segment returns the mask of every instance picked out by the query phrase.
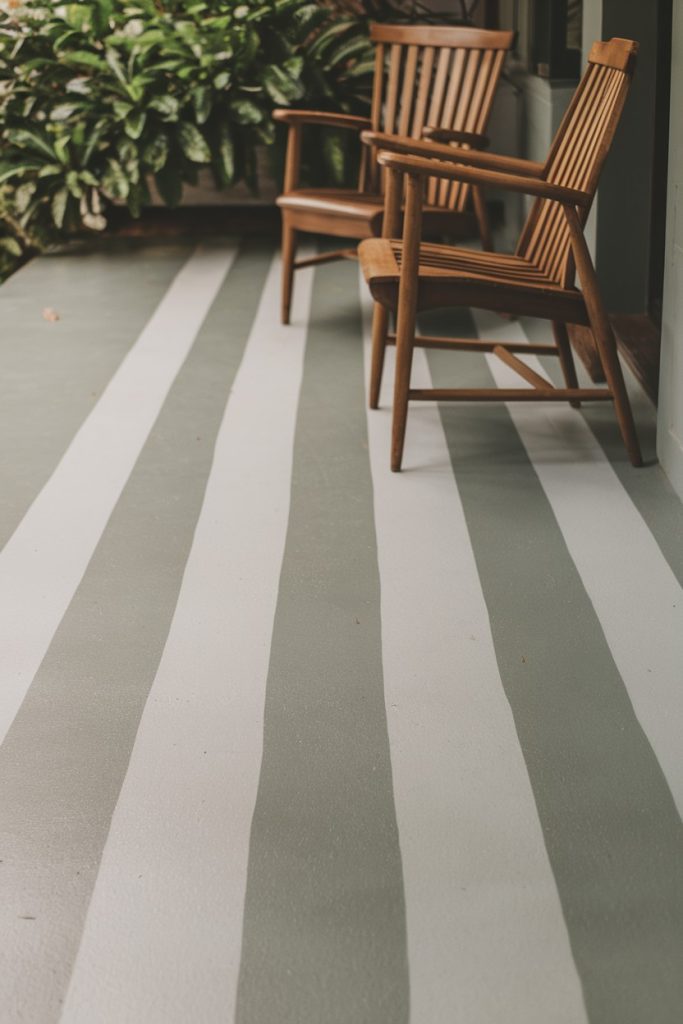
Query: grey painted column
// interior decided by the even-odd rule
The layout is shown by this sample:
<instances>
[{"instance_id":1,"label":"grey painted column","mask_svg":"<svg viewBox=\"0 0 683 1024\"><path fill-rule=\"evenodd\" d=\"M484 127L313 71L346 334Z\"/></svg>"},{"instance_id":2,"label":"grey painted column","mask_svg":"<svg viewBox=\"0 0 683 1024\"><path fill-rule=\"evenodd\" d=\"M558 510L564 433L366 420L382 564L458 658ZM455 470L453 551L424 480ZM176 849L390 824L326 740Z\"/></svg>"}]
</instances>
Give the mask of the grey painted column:
<instances>
[{"instance_id":1,"label":"grey painted column","mask_svg":"<svg viewBox=\"0 0 683 1024\"><path fill-rule=\"evenodd\" d=\"M670 32L671 25L659 24L660 6L657 0L602 0L602 38L620 37L635 39L640 45L636 72L626 107L601 179L596 248L598 273L607 307L613 312L640 313L648 311L650 266L652 255L652 203L657 91L658 32Z\"/></svg>"}]
</instances>

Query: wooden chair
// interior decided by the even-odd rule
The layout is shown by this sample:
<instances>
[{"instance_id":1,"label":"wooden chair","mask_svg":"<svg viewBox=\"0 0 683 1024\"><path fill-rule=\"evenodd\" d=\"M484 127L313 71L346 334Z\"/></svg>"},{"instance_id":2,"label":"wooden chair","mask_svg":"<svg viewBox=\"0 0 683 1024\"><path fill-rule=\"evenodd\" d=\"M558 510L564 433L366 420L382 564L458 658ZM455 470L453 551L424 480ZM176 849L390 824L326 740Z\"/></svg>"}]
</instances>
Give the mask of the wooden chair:
<instances>
[{"instance_id":1,"label":"wooden chair","mask_svg":"<svg viewBox=\"0 0 683 1024\"><path fill-rule=\"evenodd\" d=\"M312 263L356 257L356 246L296 262L297 237L300 232L320 233L357 240L380 235L383 217L383 180L372 143L363 148L358 189L302 188L299 184L301 133L303 125L333 126L359 132L366 128L419 140L428 124L435 140L482 148L488 144L484 134L505 55L512 43L513 33L456 27L372 25L370 37L376 48L375 74L370 118L323 112L283 109L274 111L275 119L289 126L283 194L277 200L282 212L282 321L288 324L294 270ZM485 207L478 189L467 182L446 182L432 179L424 212L424 228L436 234L478 228L485 248L492 247ZM471 194L474 202L474 217L466 209Z\"/></svg>"},{"instance_id":2,"label":"wooden chair","mask_svg":"<svg viewBox=\"0 0 683 1024\"><path fill-rule=\"evenodd\" d=\"M594 43L586 70L563 119L544 164L409 140L386 139L378 160L388 173L383 238L362 241L358 250L364 274L376 302L373 323L373 349L370 406L377 406L386 343L397 343L391 466L397 472L401 465L409 400L567 401L575 407L583 400L613 400L621 435L633 466L643 464L613 335L583 231L601 170L619 121L634 69L638 44L624 39ZM425 182L435 179L504 188L536 197L513 256L454 247L420 243ZM448 306L466 306L552 320L554 345L497 343L482 340L415 337L417 311ZM410 373L414 345L492 352L533 387L508 389L410 389ZM605 388L578 387L566 323L589 326L594 336L607 383ZM559 356L566 386L555 388L515 354L522 352ZM407 192L402 241L398 239L404 175ZM396 335L387 334L388 309L397 311ZM582 291L573 286L577 269Z\"/></svg>"}]
</instances>

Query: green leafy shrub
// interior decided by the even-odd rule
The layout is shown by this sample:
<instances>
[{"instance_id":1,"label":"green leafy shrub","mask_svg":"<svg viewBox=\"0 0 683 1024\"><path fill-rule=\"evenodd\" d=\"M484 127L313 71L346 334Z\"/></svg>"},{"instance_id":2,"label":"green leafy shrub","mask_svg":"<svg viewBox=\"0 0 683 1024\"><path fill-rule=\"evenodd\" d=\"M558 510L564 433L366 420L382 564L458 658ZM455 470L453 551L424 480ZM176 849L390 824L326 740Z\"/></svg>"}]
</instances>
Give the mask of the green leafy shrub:
<instances>
[{"instance_id":1,"label":"green leafy shrub","mask_svg":"<svg viewBox=\"0 0 683 1024\"><path fill-rule=\"evenodd\" d=\"M124 201L135 216L149 200L148 181L153 178L163 200L171 206L179 202L185 183L196 183L199 168L210 167L219 187L243 180L256 187L255 147L275 142L275 131L270 115L273 107L311 102L337 109L357 109L366 101L372 69L366 19L351 14L341 19L322 5L306 0L93 0L63 4L34 0L4 0L0 17L0 131L4 145L0 157L0 217L8 233L0 246L11 259L81 228L104 229L108 203ZM328 160L334 163L339 153L327 143Z\"/></svg>"}]
</instances>

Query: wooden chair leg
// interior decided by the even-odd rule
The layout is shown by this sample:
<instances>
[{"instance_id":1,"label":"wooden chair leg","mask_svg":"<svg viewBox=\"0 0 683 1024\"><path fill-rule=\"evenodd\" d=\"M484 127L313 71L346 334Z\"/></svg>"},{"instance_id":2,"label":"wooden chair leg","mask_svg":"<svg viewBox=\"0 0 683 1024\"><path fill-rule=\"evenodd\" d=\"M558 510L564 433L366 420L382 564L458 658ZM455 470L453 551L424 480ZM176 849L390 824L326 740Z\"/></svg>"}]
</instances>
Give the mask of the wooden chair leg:
<instances>
[{"instance_id":1,"label":"wooden chair leg","mask_svg":"<svg viewBox=\"0 0 683 1024\"><path fill-rule=\"evenodd\" d=\"M472 190L472 195L475 214L478 224L483 250L488 251L494 251L494 248L487 208L481 191L479 187L473 185Z\"/></svg>"},{"instance_id":2,"label":"wooden chair leg","mask_svg":"<svg viewBox=\"0 0 683 1024\"><path fill-rule=\"evenodd\" d=\"M552 324L554 339L558 350L561 367L567 388L578 388L578 382L572 350L566 325L562 322L555 320ZM570 400L569 404L574 408L580 408L581 404L579 400Z\"/></svg>"},{"instance_id":3,"label":"wooden chair leg","mask_svg":"<svg viewBox=\"0 0 683 1024\"><path fill-rule=\"evenodd\" d=\"M372 330L372 352L370 385L369 408L378 409L387 339L389 313L388 309L379 303L374 303Z\"/></svg>"},{"instance_id":4,"label":"wooden chair leg","mask_svg":"<svg viewBox=\"0 0 683 1024\"><path fill-rule=\"evenodd\" d=\"M378 303L375 303L373 315L372 342L372 359L369 403L372 410L378 408L389 320L389 311ZM397 237L401 231L401 205L403 193L403 178L398 172L390 171L385 174L385 203L381 234L385 238Z\"/></svg>"},{"instance_id":5,"label":"wooden chair leg","mask_svg":"<svg viewBox=\"0 0 683 1024\"><path fill-rule=\"evenodd\" d=\"M395 374L391 458L391 470L397 473L401 469L408 409L410 378L417 317L419 282L419 252L422 222L422 194L425 184L419 176L406 175L406 210L405 214L401 271L399 286L396 333L396 370Z\"/></svg>"},{"instance_id":6,"label":"wooden chair leg","mask_svg":"<svg viewBox=\"0 0 683 1024\"><path fill-rule=\"evenodd\" d=\"M587 312L609 388L613 396L616 415L622 438L633 467L642 466L642 458L630 404L617 351L616 342L609 319L601 298L597 277L576 210L573 206L564 206L565 214L570 233L576 265L583 292Z\"/></svg>"},{"instance_id":7,"label":"wooden chair leg","mask_svg":"<svg viewBox=\"0 0 683 1024\"><path fill-rule=\"evenodd\" d=\"M416 324L415 310L408 308L403 311L399 309L396 340L396 367L394 387L391 460L391 470L398 473L401 469L409 403L408 396L410 381Z\"/></svg>"},{"instance_id":8,"label":"wooden chair leg","mask_svg":"<svg viewBox=\"0 0 683 1024\"><path fill-rule=\"evenodd\" d=\"M593 319L591 324L600 355L608 385L613 395L616 417L625 447L632 465L637 468L643 465L641 453L630 403L617 353L616 341L606 313L598 321Z\"/></svg>"},{"instance_id":9,"label":"wooden chair leg","mask_svg":"<svg viewBox=\"0 0 683 1024\"><path fill-rule=\"evenodd\" d=\"M283 217L282 236L282 283L281 306L281 323L290 324L290 312L293 286L294 268L297 240L297 232L288 224L287 219Z\"/></svg>"}]
</instances>

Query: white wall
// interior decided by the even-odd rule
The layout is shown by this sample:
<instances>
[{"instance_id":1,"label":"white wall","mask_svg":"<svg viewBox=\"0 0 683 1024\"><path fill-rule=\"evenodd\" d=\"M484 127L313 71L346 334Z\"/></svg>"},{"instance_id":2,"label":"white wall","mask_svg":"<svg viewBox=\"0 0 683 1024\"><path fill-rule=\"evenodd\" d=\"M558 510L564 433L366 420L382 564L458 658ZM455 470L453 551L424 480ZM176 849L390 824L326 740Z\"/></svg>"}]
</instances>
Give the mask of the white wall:
<instances>
[{"instance_id":1,"label":"white wall","mask_svg":"<svg viewBox=\"0 0 683 1024\"><path fill-rule=\"evenodd\" d=\"M602 38L602 28L603 6L602 0L584 0L583 11L583 23L582 40L583 62L586 62L592 43L597 40Z\"/></svg>"},{"instance_id":2,"label":"white wall","mask_svg":"<svg viewBox=\"0 0 683 1024\"><path fill-rule=\"evenodd\" d=\"M672 43L672 69L666 245L661 364L658 421L658 453L662 466L683 499L683 120L681 116L683 109L683 0L674 0Z\"/></svg>"}]
</instances>

